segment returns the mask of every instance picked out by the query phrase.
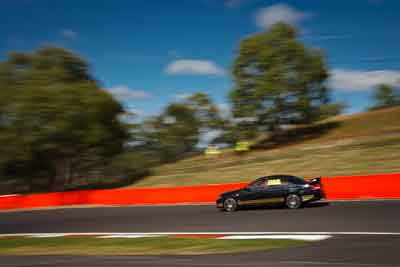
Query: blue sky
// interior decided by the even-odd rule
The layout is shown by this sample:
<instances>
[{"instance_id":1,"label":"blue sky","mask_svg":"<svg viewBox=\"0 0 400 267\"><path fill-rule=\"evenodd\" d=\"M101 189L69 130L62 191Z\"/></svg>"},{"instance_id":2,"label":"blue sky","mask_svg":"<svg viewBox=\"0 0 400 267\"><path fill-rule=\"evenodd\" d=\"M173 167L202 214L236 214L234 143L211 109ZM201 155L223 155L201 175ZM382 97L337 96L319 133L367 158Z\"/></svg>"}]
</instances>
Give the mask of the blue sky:
<instances>
[{"instance_id":1,"label":"blue sky","mask_svg":"<svg viewBox=\"0 0 400 267\"><path fill-rule=\"evenodd\" d=\"M209 93L222 108L226 107L228 91L232 86L229 70L240 39L259 31L266 30L275 21L283 21L296 25L301 33L300 39L311 46L323 49L326 54L331 77L328 83L333 90L332 98L337 101L346 101L349 106L348 112L362 111L371 103L371 88L383 82L397 86L400 82L400 54L399 49L400 1L395 0L277 1L245 0L120 0L116 1L38 0L1 0L0 5L0 59L4 59L10 51L31 51L45 44L51 44L68 48L80 54L90 63L92 71L103 87L117 96L128 108L136 111L143 116L157 114L167 102L178 100L188 94L198 91Z\"/></svg>"}]
</instances>

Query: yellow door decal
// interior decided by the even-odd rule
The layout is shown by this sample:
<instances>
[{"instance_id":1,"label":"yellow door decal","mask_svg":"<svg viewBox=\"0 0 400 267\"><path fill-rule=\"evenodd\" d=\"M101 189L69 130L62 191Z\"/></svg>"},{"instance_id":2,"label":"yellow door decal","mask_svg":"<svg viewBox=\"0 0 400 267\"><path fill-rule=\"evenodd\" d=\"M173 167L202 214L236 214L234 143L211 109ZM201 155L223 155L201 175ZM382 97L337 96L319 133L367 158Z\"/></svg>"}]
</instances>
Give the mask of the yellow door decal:
<instances>
[{"instance_id":1,"label":"yellow door decal","mask_svg":"<svg viewBox=\"0 0 400 267\"><path fill-rule=\"evenodd\" d=\"M307 201L312 199L313 197L314 199L314 195L310 194L312 195L303 195L302 197L303 201Z\"/></svg>"},{"instance_id":2,"label":"yellow door decal","mask_svg":"<svg viewBox=\"0 0 400 267\"><path fill-rule=\"evenodd\" d=\"M265 198L261 199L249 200L239 201L239 205L244 205L259 204L276 203L285 201L283 197L276 197L274 198Z\"/></svg>"}]
</instances>

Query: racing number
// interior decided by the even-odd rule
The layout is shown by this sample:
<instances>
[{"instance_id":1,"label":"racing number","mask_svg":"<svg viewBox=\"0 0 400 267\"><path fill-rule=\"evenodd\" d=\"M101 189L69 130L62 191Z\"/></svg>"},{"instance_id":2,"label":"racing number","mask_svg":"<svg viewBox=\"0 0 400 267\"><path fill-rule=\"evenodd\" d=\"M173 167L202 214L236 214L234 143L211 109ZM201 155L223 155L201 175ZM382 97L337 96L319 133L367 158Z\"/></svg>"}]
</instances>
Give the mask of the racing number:
<instances>
[{"instance_id":1,"label":"racing number","mask_svg":"<svg viewBox=\"0 0 400 267\"><path fill-rule=\"evenodd\" d=\"M277 185L281 185L281 179L268 179L267 184L269 186Z\"/></svg>"}]
</instances>

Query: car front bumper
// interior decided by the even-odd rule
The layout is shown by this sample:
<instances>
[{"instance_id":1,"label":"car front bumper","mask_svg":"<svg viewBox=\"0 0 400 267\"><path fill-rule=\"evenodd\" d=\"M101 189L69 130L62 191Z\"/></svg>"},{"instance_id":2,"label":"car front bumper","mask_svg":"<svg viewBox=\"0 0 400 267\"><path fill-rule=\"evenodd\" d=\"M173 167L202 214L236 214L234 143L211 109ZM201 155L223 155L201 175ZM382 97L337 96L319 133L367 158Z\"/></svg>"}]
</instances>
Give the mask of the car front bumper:
<instances>
[{"instance_id":1,"label":"car front bumper","mask_svg":"<svg viewBox=\"0 0 400 267\"><path fill-rule=\"evenodd\" d=\"M218 209L222 209L223 207L223 198L218 198L216 201L216 206Z\"/></svg>"}]
</instances>

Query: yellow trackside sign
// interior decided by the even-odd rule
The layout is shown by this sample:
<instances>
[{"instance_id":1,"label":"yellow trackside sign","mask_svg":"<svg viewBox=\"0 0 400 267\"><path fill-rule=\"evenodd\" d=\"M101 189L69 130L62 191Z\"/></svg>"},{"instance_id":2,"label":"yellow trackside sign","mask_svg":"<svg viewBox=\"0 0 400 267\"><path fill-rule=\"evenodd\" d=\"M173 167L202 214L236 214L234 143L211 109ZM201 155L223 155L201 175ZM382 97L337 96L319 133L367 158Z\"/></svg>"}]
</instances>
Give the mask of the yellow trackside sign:
<instances>
[{"instance_id":1,"label":"yellow trackside sign","mask_svg":"<svg viewBox=\"0 0 400 267\"><path fill-rule=\"evenodd\" d=\"M246 141L239 141L241 142L237 142L235 146L235 151L238 152L246 152L250 150L250 143Z\"/></svg>"},{"instance_id":2,"label":"yellow trackside sign","mask_svg":"<svg viewBox=\"0 0 400 267\"><path fill-rule=\"evenodd\" d=\"M207 148L204 153L205 153L206 156L213 156L221 154L221 152L218 147L212 146L211 146L207 147Z\"/></svg>"}]
</instances>

